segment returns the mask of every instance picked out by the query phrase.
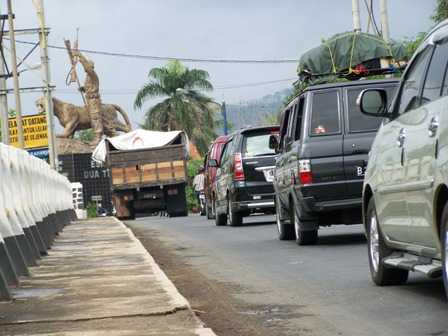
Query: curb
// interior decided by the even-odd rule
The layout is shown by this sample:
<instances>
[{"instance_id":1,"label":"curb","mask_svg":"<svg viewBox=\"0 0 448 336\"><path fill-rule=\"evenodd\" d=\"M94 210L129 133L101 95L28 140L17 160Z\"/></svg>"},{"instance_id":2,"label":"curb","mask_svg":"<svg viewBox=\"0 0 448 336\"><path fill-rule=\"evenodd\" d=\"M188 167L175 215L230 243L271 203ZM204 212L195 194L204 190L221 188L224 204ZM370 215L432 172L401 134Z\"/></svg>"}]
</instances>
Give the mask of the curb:
<instances>
[{"instance_id":1,"label":"curb","mask_svg":"<svg viewBox=\"0 0 448 336\"><path fill-rule=\"evenodd\" d=\"M212 329L206 327L202 320L194 313L188 300L180 293L176 287L172 282L166 275L151 255L142 244L138 238L134 234L130 228L129 228L122 222L115 217L111 217L121 226L125 229L130 239L135 242L139 249L143 251L146 259L150 263L153 268L156 279L161 283L163 288L168 294L171 298L173 303L179 306L178 309L188 309L196 319L198 324L202 327L195 329L195 333L199 336L217 336Z\"/></svg>"}]
</instances>

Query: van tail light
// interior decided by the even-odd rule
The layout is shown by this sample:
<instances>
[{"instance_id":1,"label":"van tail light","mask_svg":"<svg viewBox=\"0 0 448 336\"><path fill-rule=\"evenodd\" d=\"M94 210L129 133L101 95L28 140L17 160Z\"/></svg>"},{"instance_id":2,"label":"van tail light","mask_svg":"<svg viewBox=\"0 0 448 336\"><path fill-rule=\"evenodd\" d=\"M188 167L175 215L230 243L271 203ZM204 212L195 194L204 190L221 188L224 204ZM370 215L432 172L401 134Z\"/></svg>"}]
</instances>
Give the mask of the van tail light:
<instances>
[{"instance_id":1,"label":"van tail light","mask_svg":"<svg viewBox=\"0 0 448 336\"><path fill-rule=\"evenodd\" d=\"M236 181L244 181L245 179L244 171L243 166L242 154L240 153L235 153L233 157L234 161L233 172L233 180Z\"/></svg>"},{"instance_id":2,"label":"van tail light","mask_svg":"<svg viewBox=\"0 0 448 336\"><path fill-rule=\"evenodd\" d=\"M299 167L298 172L300 184L304 185L307 184L312 184L313 180L312 176L311 165L310 160L299 160Z\"/></svg>"}]
</instances>

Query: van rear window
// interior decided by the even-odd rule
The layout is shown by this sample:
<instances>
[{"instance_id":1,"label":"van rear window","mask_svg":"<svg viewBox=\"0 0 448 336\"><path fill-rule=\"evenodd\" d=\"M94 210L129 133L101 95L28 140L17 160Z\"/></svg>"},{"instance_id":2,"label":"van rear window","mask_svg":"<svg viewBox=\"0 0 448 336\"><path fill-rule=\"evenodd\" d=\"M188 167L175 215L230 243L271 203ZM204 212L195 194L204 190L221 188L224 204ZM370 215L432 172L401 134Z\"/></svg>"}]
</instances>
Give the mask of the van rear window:
<instances>
[{"instance_id":1,"label":"van rear window","mask_svg":"<svg viewBox=\"0 0 448 336\"><path fill-rule=\"evenodd\" d=\"M359 108L356 103L357 97L365 87L361 88L351 89L347 91L348 99L348 118L349 132L359 132L376 131L379 127L383 119L376 117L372 117L362 114ZM387 92L387 96L389 103L393 97L395 93L396 87L394 86L391 86L384 88Z\"/></svg>"},{"instance_id":2,"label":"van rear window","mask_svg":"<svg viewBox=\"0 0 448 336\"><path fill-rule=\"evenodd\" d=\"M266 134L256 134L252 135L252 134L245 135L244 139L243 148L243 157L251 157L269 155L275 155L275 150L269 148L269 140L272 133Z\"/></svg>"},{"instance_id":3,"label":"van rear window","mask_svg":"<svg viewBox=\"0 0 448 336\"><path fill-rule=\"evenodd\" d=\"M313 96L312 106L311 129L311 135L316 136L320 136L340 133L339 109L338 96L337 91L327 91L329 92L314 93Z\"/></svg>"}]
</instances>

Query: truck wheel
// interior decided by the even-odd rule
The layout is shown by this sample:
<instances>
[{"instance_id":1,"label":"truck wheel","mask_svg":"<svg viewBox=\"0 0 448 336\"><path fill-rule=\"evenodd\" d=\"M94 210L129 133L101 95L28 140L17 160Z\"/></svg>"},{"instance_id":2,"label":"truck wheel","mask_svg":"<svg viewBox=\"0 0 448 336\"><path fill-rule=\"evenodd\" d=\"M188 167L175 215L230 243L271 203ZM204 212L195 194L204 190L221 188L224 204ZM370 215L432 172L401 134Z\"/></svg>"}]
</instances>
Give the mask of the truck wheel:
<instances>
[{"instance_id":1,"label":"truck wheel","mask_svg":"<svg viewBox=\"0 0 448 336\"><path fill-rule=\"evenodd\" d=\"M227 223L227 215L226 213L222 214L219 214L216 209L216 205L214 200L213 202L213 207L215 210L215 222L216 226L225 226Z\"/></svg>"},{"instance_id":2,"label":"truck wheel","mask_svg":"<svg viewBox=\"0 0 448 336\"><path fill-rule=\"evenodd\" d=\"M443 277L443 281L445 289L446 296L448 297L448 256L447 258L448 250L448 202L444 207L442 214L441 231L442 254Z\"/></svg>"},{"instance_id":3,"label":"truck wheel","mask_svg":"<svg viewBox=\"0 0 448 336\"><path fill-rule=\"evenodd\" d=\"M242 225L243 221L243 217L242 214L237 212L233 211L230 200L228 197L227 202L227 211L228 221L230 226L238 226Z\"/></svg>"},{"instance_id":4,"label":"truck wheel","mask_svg":"<svg viewBox=\"0 0 448 336\"><path fill-rule=\"evenodd\" d=\"M209 206L207 202L206 205L206 218L210 220L210 219L214 219L215 218L214 213L212 209L213 208Z\"/></svg>"},{"instance_id":5,"label":"truck wheel","mask_svg":"<svg viewBox=\"0 0 448 336\"><path fill-rule=\"evenodd\" d=\"M369 265L372 279L375 284L379 286L394 285L399 285L404 283L408 280L409 271L385 266L382 261L385 257L389 256L392 252L386 245L379 225L375 207L374 198L372 197L369 202L366 214L367 233L368 243L368 247Z\"/></svg>"},{"instance_id":6,"label":"truck wheel","mask_svg":"<svg viewBox=\"0 0 448 336\"><path fill-rule=\"evenodd\" d=\"M302 222L299 217L297 213L295 203L293 203L294 205L291 210L291 220L294 224L294 228L296 243L301 246L306 245L314 245L317 243L318 237L318 231L317 229L311 230L303 230L302 226Z\"/></svg>"},{"instance_id":7,"label":"truck wheel","mask_svg":"<svg viewBox=\"0 0 448 336\"><path fill-rule=\"evenodd\" d=\"M285 224L285 220L281 220L282 208L278 197L277 195L275 199L276 209L276 220L278 231L279 236L279 240L283 241L286 240L291 240L295 239L294 226L290 224Z\"/></svg>"}]
</instances>

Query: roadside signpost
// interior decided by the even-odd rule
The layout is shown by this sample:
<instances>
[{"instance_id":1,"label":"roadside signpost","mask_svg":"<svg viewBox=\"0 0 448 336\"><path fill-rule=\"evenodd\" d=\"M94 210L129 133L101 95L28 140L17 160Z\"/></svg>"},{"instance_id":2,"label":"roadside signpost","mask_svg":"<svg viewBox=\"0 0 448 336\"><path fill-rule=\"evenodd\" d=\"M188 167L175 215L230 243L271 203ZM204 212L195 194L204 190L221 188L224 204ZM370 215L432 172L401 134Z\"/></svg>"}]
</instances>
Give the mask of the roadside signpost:
<instances>
[{"instance_id":1,"label":"roadside signpost","mask_svg":"<svg viewBox=\"0 0 448 336\"><path fill-rule=\"evenodd\" d=\"M46 116L43 114L37 114L35 115L23 116L22 120L24 141L25 149L32 155L42 159L48 162L49 160L49 152L48 148L49 144L48 137ZM17 123L15 118L9 118L9 133L10 145L17 147L20 147L18 133Z\"/></svg>"}]
</instances>

